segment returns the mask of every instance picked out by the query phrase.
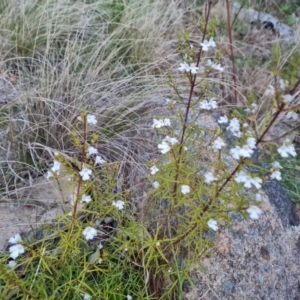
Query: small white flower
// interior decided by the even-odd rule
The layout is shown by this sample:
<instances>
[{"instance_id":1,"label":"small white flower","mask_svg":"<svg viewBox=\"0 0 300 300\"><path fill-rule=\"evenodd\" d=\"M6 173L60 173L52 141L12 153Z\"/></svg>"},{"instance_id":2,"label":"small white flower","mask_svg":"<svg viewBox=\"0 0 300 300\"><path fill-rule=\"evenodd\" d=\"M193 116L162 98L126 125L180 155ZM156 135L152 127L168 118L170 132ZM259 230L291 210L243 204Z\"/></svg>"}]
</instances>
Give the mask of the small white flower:
<instances>
[{"instance_id":1,"label":"small white flower","mask_svg":"<svg viewBox=\"0 0 300 300\"><path fill-rule=\"evenodd\" d=\"M237 118L233 118L230 122L228 128L227 126L227 130L231 131L233 135L237 137L241 137L240 127L239 120Z\"/></svg>"},{"instance_id":2,"label":"small white flower","mask_svg":"<svg viewBox=\"0 0 300 300\"><path fill-rule=\"evenodd\" d=\"M216 47L216 43L214 42L212 36L209 40L208 42L208 40L204 40L203 43L200 43L200 46L202 46L202 51L206 52L207 51L208 51L210 47L216 48L214 47Z\"/></svg>"},{"instance_id":3,"label":"small white flower","mask_svg":"<svg viewBox=\"0 0 300 300\"><path fill-rule=\"evenodd\" d=\"M160 153L165 154L170 151L171 147L168 145L169 144L163 141L161 144L158 144L158 149L162 152Z\"/></svg>"},{"instance_id":4,"label":"small white flower","mask_svg":"<svg viewBox=\"0 0 300 300\"><path fill-rule=\"evenodd\" d=\"M90 179L91 174L92 176L92 170L89 169L84 167L79 173L81 176L83 181L91 180Z\"/></svg>"},{"instance_id":5,"label":"small white flower","mask_svg":"<svg viewBox=\"0 0 300 300\"><path fill-rule=\"evenodd\" d=\"M280 89L284 90L286 87L287 85L288 87L289 83L287 80L280 79L279 81L279 85Z\"/></svg>"},{"instance_id":6,"label":"small white flower","mask_svg":"<svg viewBox=\"0 0 300 300\"><path fill-rule=\"evenodd\" d=\"M180 67L178 69L179 71L184 72L189 72L190 71L190 67L189 64L188 64L185 62L181 63L180 62Z\"/></svg>"},{"instance_id":7,"label":"small white flower","mask_svg":"<svg viewBox=\"0 0 300 300\"><path fill-rule=\"evenodd\" d=\"M86 240L92 240L97 234L97 230L95 228L91 227L87 226L89 227L87 227L83 230L82 234L85 236Z\"/></svg>"},{"instance_id":8,"label":"small white flower","mask_svg":"<svg viewBox=\"0 0 300 300\"><path fill-rule=\"evenodd\" d=\"M282 167L279 162L275 161L272 163L272 167L275 169L282 169Z\"/></svg>"},{"instance_id":9,"label":"small white flower","mask_svg":"<svg viewBox=\"0 0 300 300\"><path fill-rule=\"evenodd\" d=\"M156 189L158 189L159 185L160 185L159 182L155 181L153 183L153 187Z\"/></svg>"},{"instance_id":10,"label":"small white flower","mask_svg":"<svg viewBox=\"0 0 300 300\"><path fill-rule=\"evenodd\" d=\"M274 96L275 94L275 88L271 85L269 85L267 89L265 91L264 95L269 96Z\"/></svg>"},{"instance_id":11,"label":"small white flower","mask_svg":"<svg viewBox=\"0 0 300 300\"><path fill-rule=\"evenodd\" d=\"M226 116L221 116L218 121L218 123L223 124L224 123L228 123L228 117Z\"/></svg>"},{"instance_id":12,"label":"small white flower","mask_svg":"<svg viewBox=\"0 0 300 300\"><path fill-rule=\"evenodd\" d=\"M281 96L286 103L288 103L292 102L295 97L295 95L285 94L287 95L283 95Z\"/></svg>"},{"instance_id":13,"label":"small white flower","mask_svg":"<svg viewBox=\"0 0 300 300\"><path fill-rule=\"evenodd\" d=\"M90 195L88 195L84 194L83 196L82 194L82 198L81 201L87 203L91 202L92 199Z\"/></svg>"},{"instance_id":14,"label":"small white flower","mask_svg":"<svg viewBox=\"0 0 300 300\"><path fill-rule=\"evenodd\" d=\"M215 219L210 219L207 223L209 228L214 229L212 230L217 231L218 230L217 221L213 220Z\"/></svg>"},{"instance_id":15,"label":"small white flower","mask_svg":"<svg viewBox=\"0 0 300 300\"><path fill-rule=\"evenodd\" d=\"M152 128L160 128L166 126L171 126L171 124L170 119L166 118L162 120L153 119L153 120Z\"/></svg>"},{"instance_id":16,"label":"small white flower","mask_svg":"<svg viewBox=\"0 0 300 300\"><path fill-rule=\"evenodd\" d=\"M260 218L258 217L264 212L261 209L256 206L253 205L251 206L247 209L248 214L249 212L249 217L252 219L256 220Z\"/></svg>"},{"instance_id":17,"label":"small white flower","mask_svg":"<svg viewBox=\"0 0 300 300\"><path fill-rule=\"evenodd\" d=\"M151 175L155 175L159 170L156 166L152 166L150 169L150 173Z\"/></svg>"},{"instance_id":18,"label":"small white flower","mask_svg":"<svg viewBox=\"0 0 300 300\"><path fill-rule=\"evenodd\" d=\"M103 247L102 243L100 242L97 248L101 250Z\"/></svg>"},{"instance_id":19,"label":"small white flower","mask_svg":"<svg viewBox=\"0 0 300 300\"><path fill-rule=\"evenodd\" d=\"M298 113L291 111L289 112L285 115L285 116L286 119L290 119L294 121L297 121L299 117L298 114Z\"/></svg>"},{"instance_id":20,"label":"small white flower","mask_svg":"<svg viewBox=\"0 0 300 300\"><path fill-rule=\"evenodd\" d=\"M12 237L9 239L9 243L13 244L17 244L18 242L22 242L22 238L21 238L20 234L16 234L16 235Z\"/></svg>"},{"instance_id":21,"label":"small white flower","mask_svg":"<svg viewBox=\"0 0 300 300\"><path fill-rule=\"evenodd\" d=\"M13 260L12 260L8 262L8 266L12 268L13 268L18 264Z\"/></svg>"},{"instance_id":22,"label":"small white flower","mask_svg":"<svg viewBox=\"0 0 300 300\"><path fill-rule=\"evenodd\" d=\"M253 178L245 173L246 172L241 171L235 176L234 180L238 183L244 183L244 187L247 188L251 188L252 185L259 189L261 188L262 179L257 177Z\"/></svg>"},{"instance_id":23,"label":"small white flower","mask_svg":"<svg viewBox=\"0 0 300 300\"><path fill-rule=\"evenodd\" d=\"M46 179L51 179L49 178L53 177L53 173L50 171L48 171L46 177Z\"/></svg>"},{"instance_id":24,"label":"small white flower","mask_svg":"<svg viewBox=\"0 0 300 300\"><path fill-rule=\"evenodd\" d=\"M132 296L128 295L126 296L127 298L127 300L132 300L133 299Z\"/></svg>"},{"instance_id":25,"label":"small white flower","mask_svg":"<svg viewBox=\"0 0 300 300\"><path fill-rule=\"evenodd\" d=\"M163 140L163 141L171 143L171 145L174 145L178 143L179 142L176 138L172 138L168 136L166 136Z\"/></svg>"},{"instance_id":26,"label":"small white flower","mask_svg":"<svg viewBox=\"0 0 300 300\"><path fill-rule=\"evenodd\" d=\"M282 146L279 148L277 150L282 157L288 157L290 153L290 155L295 157L297 154L295 150L295 148L293 144L291 144L289 139L286 139Z\"/></svg>"},{"instance_id":27,"label":"small white flower","mask_svg":"<svg viewBox=\"0 0 300 300\"><path fill-rule=\"evenodd\" d=\"M51 169L52 172L57 172L57 174L60 168L61 164L61 163L55 160L54 159L54 163L52 168Z\"/></svg>"},{"instance_id":28,"label":"small white flower","mask_svg":"<svg viewBox=\"0 0 300 300\"><path fill-rule=\"evenodd\" d=\"M89 146L88 149L88 153L89 155L96 154L98 153L97 149L91 146Z\"/></svg>"},{"instance_id":29,"label":"small white flower","mask_svg":"<svg viewBox=\"0 0 300 300\"><path fill-rule=\"evenodd\" d=\"M230 153L231 155L234 159L239 160L240 156L240 152L241 148L239 146L235 146L237 147L230 149Z\"/></svg>"},{"instance_id":30,"label":"small white flower","mask_svg":"<svg viewBox=\"0 0 300 300\"><path fill-rule=\"evenodd\" d=\"M213 142L213 149L217 150L221 150L225 145L226 147L226 145L223 140L219 137Z\"/></svg>"},{"instance_id":31,"label":"small white flower","mask_svg":"<svg viewBox=\"0 0 300 300\"><path fill-rule=\"evenodd\" d=\"M101 156L97 155L95 159L95 163L96 165L99 164L100 164L100 165L105 163L106 162Z\"/></svg>"},{"instance_id":32,"label":"small white flower","mask_svg":"<svg viewBox=\"0 0 300 300\"><path fill-rule=\"evenodd\" d=\"M95 116L90 114L88 114L87 117L87 123L89 124L93 124L93 125L97 124L97 121Z\"/></svg>"},{"instance_id":33,"label":"small white flower","mask_svg":"<svg viewBox=\"0 0 300 300\"><path fill-rule=\"evenodd\" d=\"M256 139L251 137L247 138L247 146L251 149L255 149L256 147Z\"/></svg>"},{"instance_id":34,"label":"small white flower","mask_svg":"<svg viewBox=\"0 0 300 300\"><path fill-rule=\"evenodd\" d=\"M195 63L191 63L190 66L190 70L191 74L197 74L199 68L197 67Z\"/></svg>"},{"instance_id":35,"label":"small white flower","mask_svg":"<svg viewBox=\"0 0 300 300\"><path fill-rule=\"evenodd\" d=\"M116 207L117 209L122 210L124 209L125 202L120 200L115 201L117 202L113 201L112 204L112 205Z\"/></svg>"},{"instance_id":36,"label":"small white flower","mask_svg":"<svg viewBox=\"0 0 300 300\"><path fill-rule=\"evenodd\" d=\"M166 104L171 104L172 105L176 103L176 101L172 100L167 98L165 101L166 101Z\"/></svg>"},{"instance_id":37,"label":"small white flower","mask_svg":"<svg viewBox=\"0 0 300 300\"><path fill-rule=\"evenodd\" d=\"M262 179L258 177L254 177L256 178L251 178L249 181L252 185L256 187L256 189L260 189L262 184ZM246 182L244 186L246 187Z\"/></svg>"},{"instance_id":38,"label":"small white flower","mask_svg":"<svg viewBox=\"0 0 300 300\"><path fill-rule=\"evenodd\" d=\"M248 113L255 114L258 109L258 105L256 103L252 103L251 106L251 108L248 108L244 110Z\"/></svg>"},{"instance_id":39,"label":"small white flower","mask_svg":"<svg viewBox=\"0 0 300 300\"><path fill-rule=\"evenodd\" d=\"M10 256L11 258L16 259L19 255L24 253L25 251L25 247L24 249L23 245L17 244L15 245L14 245L9 248Z\"/></svg>"},{"instance_id":40,"label":"small white flower","mask_svg":"<svg viewBox=\"0 0 300 300\"><path fill-rule=\"evenodd\" d=\"M222 64L217 64L213 62L209 59L210 60L208 60L206 65L209 67L211 67L211 68L219 71L222 72L224 71L224 68L220 65Z\"/></svg>"},{"instance_id":41,"label":"small white flower","mask_svg":"<svg viewBox=\"0 0 300 300\"><path fill-rule=\"evenodd\" d=\"M212 100L204 100L200 102L200 108L206 110L216 109L218 107L215 98L210 99Z\"/></svg>"},{"instance_id":42,"label":"small white flower","mask_svg":"<svg viewBox=\"0 0 300 300\"><path fill-rule=\"evenodd\" d=\"M208 172L204 174L205 179L205 183L209 184L215 180L216 179L212 173L210 172Z\"/></svg>"},{"instance_id":43,"label":"small white flower","mask_svg":"<svg viewBox=\"0 0 300 300\"><path fill-rule=\"evenodd\" d=\"M182 184L181 189L182 194L185 194L190 193L190 187L187 185L183 185Z\"/></svg>"},{"instance_id":44,"label":"small white flower","mask_svg":"<svg viewBox=\"0 0 300 300\"><path fill-rule=\"evenodd\" d=\"M282 180L281 173L279 170L275 170L277 171L273 171L270 176L272 179L277 179L275 180L281 181Z\"/></svg>"},{"instance_id":45,"label":"small white flower","mask_svg":"<svg viewBox=\"0 0 300 300\"><path fill-rule=\"evenodd\" d=\"M83 298L83 300L88 300L92 299L91 295L90 295L86 293L84 294L82 294Z\"/></svg>"}]
</instances>

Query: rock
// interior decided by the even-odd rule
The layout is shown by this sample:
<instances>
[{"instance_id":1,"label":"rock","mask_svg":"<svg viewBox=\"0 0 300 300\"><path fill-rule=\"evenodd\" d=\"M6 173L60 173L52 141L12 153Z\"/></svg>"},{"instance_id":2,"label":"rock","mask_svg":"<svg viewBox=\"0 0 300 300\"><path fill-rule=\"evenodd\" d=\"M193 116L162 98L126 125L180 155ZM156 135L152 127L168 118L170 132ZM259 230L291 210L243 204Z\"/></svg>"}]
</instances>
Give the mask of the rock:
<instances>
[{"instance_id":1,"label":"rock","mask_svg":"<svg viewBox=\"0 0 300 300\"><path fill-rule=\"evenodd\" d=\"M283 227L282 220L272 204L267 199L262 206L264 213L259 220L243 220L237 215L232 218L231 229L227 226L220 229L216 238L215 246L210 256L203 259L198 263L206 268L205 272L197 265L191 273L194 283L194 287L190 288L189 292L185 294L185 299L193 300L204 299L208 300L253 299L266 299L270 300L287 299L296 300L300 299L300 279L299 275L300 255L300 227L292 227L294 226Z\"/></svg>"}]
</instances>

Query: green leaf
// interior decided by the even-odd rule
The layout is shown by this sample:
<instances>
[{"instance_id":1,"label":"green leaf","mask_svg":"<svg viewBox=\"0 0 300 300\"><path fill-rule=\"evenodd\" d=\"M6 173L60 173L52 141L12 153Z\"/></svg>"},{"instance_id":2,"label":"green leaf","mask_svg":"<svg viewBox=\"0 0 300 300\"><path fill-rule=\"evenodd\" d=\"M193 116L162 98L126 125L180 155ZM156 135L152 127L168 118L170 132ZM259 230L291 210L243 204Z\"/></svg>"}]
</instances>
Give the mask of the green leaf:
<instances>
[{"instance_id":1,"label":"green leaf","mask_svg":"<svg viewBox=\"0 0 300 300\"><path fill-rule=\"evenodd\" d=\"M287 23L290 25L292 25L296 23L297 19L295 16L291 15L287 17Z\"/></svg>"}]
</instances>

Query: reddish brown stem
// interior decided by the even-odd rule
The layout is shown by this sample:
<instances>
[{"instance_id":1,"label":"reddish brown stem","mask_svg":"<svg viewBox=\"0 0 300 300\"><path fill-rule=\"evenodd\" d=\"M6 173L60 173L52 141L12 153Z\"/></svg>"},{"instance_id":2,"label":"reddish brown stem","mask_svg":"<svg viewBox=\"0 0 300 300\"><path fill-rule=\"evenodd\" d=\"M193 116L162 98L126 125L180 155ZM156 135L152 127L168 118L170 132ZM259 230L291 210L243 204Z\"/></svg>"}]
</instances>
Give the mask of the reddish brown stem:
<instances>
[{"instance_id":1,"label":"reddish brown stem","mask_svg":"<svg viewBox=\"0 0 300 300\"><path fill-rule=\"evenodd\" d=\"M233 42L232 34L230 17L230 13L229 0L226 0L227 19L227 26L228 34L230 45L230 57L232 64L232 73L233 73L232 77L234 84L234 100L233 104L237 104L237 96L238 98L237 89L237 81L236 70L234 61Z\"/></svg>"}]
</instances>

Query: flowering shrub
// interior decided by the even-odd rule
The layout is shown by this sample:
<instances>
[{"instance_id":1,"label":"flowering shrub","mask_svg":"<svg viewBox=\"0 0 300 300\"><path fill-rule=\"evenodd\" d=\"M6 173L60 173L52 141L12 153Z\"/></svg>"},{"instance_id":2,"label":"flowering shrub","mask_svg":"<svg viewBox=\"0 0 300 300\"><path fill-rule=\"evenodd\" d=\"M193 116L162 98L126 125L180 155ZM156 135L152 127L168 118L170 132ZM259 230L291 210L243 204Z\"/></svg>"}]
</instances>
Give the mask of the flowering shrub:
<instances>
[{"instance_id":1,"label":"flowering shrub","mask_svg":"<svg viewBox=\"0 0 300 300\"><path fill-rule=\"evenodd\" d=\"M230 115L219 115L217 120L218 126L206 128L199 122L200 115L209 115L220 107L220 98L214 95L214 77L221 78L229 72L219 59L217 42L207 20L202 40L196 48L190 46L188 37L181 42L179 52L182 56L182 61L178 63L177 73L169 76L169 84L174 90L173 99L166 99L166 104L172 114L169 118L153 119L152 126L158 137L157 148L159 156L155 162L148 162L148 176L142 180L148 180L150 188L144 191L148 199L140 211L133 212L128 186L120 182L119 165L101 156L97 149L98 137L92 126L97 124L96 116L85 111L77 118L78 126L72 135L78 156L71 159L62 153L56 153L53 162L45 177L58 183L63 169L76 184L71 199L65 199L64 205L72 208L59 218L56 225L47 227L50 237L43 236L41 240L33 243L23 240L19 234L9 239L9 261L0 270L9 286L18 273L24 271L24 278L38 287L47 284L55 286L45 297L46 292L18 280L18 291L33 299L41 299L46 297L59 298L64 292L71 299L79 295L83 299L151 299L175 299L181 291L180 282L188 278L188 271L201 256L209 252L213 243L207 232L217 234L220 228L228 224L233 212L238 212L247 219L258 220L263 213L259 206L264 201L261 190L264 180L269 179L281 180L281 165L275 160L277 155L283 158L296 157L296 149L289 139L285 139L282 145L276 149L269 147L273 155L269 170L251 171L256 152L265 150L261 146L268 132L280 114L287 111L293 112L294 108L288 106L288 97L283 93L285 82L279 80L281 92L270 85L264 93L274 99L273 115L259 132L250 118L258 111L258 105L253 103L243 111L249 118L235 112ZM103 295L99 287L110 286L113 292ZM187 85L183 87L176 83L178 75L183 77ZM234 136L234 142L228 142L228 135ZM60 278L62 285L56 286L56 278ZM66 285L71 286L62 292ZM46 275L39 278L38 273Z\"/></svg>"}]
</instances>

